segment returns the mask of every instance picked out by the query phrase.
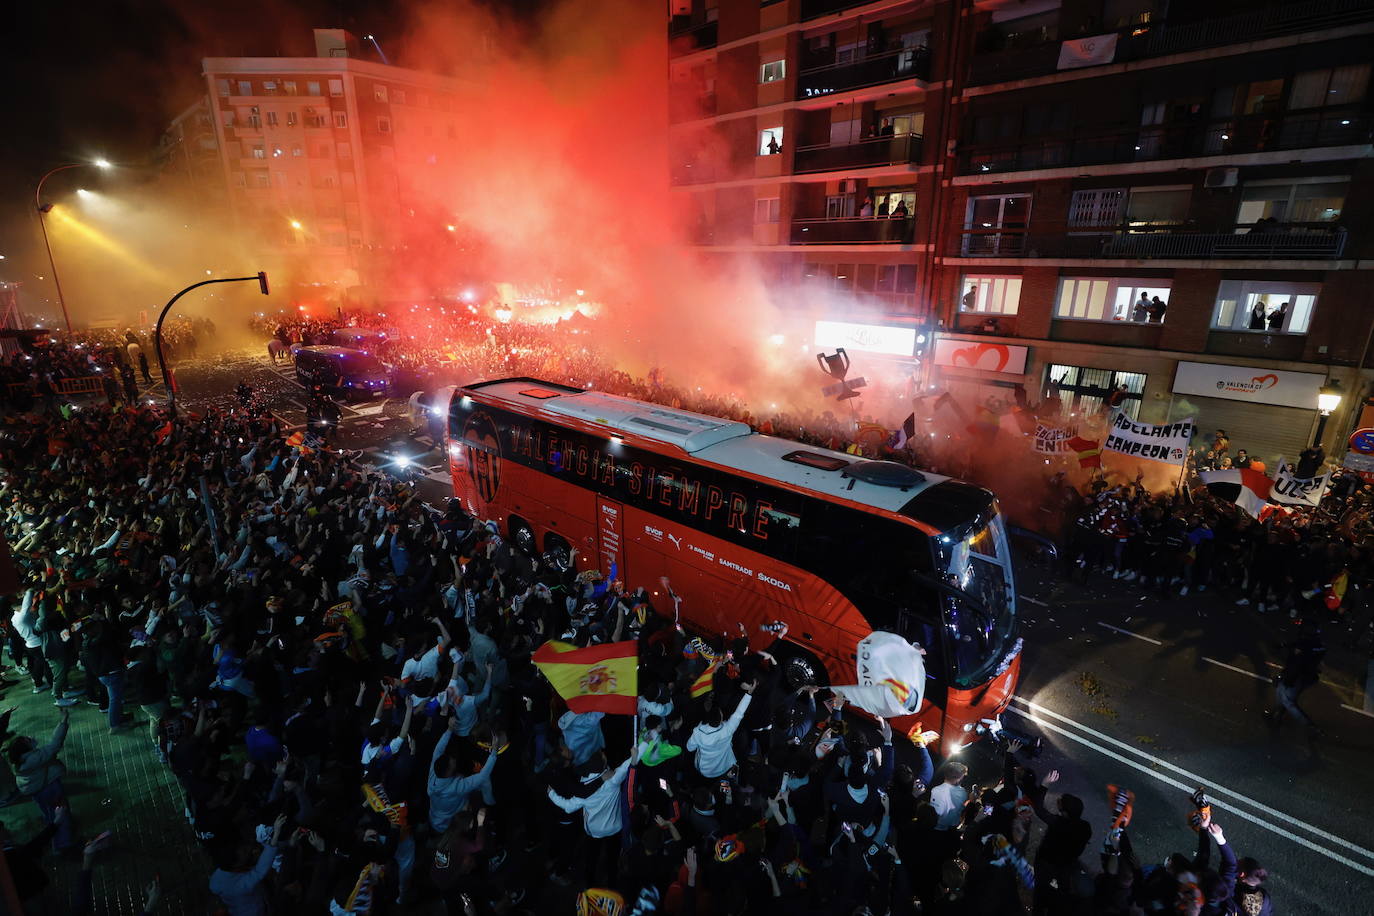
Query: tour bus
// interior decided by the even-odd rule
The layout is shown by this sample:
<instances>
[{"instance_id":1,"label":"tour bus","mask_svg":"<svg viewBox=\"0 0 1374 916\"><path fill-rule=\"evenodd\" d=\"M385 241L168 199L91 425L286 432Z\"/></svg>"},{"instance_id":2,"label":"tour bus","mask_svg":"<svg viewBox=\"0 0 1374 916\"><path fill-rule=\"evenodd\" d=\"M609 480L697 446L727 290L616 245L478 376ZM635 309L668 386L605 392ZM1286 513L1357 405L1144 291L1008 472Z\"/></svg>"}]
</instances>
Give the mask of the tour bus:
<instances>
[{"instance_id":1,"label":"tour bus","mask_svg":"<svg viewBox=\"0 0 1374 916\"><path fill-rule=\"evenodd\" d=\"M925 649L926 682L921 709L896 724L941 732L945 754L975 738L981 720L996 719L1009 703L1019 674L1020 649L1011 559L1004 524L992 492L890 461L867 460L754 432L747 424L529 378L511 378L462 386L453 391L448 420L450 468L456 494L477 518L497 521L517 545L563 563L575 552L577 568L611 572L628 586L657 588L665 575L681 602L683 626L701 633L735 633L742 622L754 635L765 622L787 622L786 651L780 659L788 685L856 683L858 643L875 630L895 633ZM654 606L672 608L665 595Z\"/></svg>"}]
</instances>

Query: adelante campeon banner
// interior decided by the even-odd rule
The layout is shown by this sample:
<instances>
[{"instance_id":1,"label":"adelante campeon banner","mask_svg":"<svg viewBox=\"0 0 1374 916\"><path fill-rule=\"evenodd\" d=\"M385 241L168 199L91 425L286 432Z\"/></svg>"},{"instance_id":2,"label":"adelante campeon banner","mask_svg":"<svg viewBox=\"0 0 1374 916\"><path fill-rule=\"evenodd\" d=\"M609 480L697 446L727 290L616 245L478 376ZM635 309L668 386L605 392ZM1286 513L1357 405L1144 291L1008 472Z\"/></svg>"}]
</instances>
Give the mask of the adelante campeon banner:
<instances>
[{"instance_id":1,"label":"adelante campeon banner","mask_svg":"<svg viewBox=\"0 0 1374 916\"><path fill-rule=\"evenodd\" d=\"M1194 430L1193 418L1165 424L1140 423L1133 421L1118 409L1113 413L1107 436L1102 448L1134 457L1150 459L1180 466L1184 463Z\"/></svg>"}]
</instances>

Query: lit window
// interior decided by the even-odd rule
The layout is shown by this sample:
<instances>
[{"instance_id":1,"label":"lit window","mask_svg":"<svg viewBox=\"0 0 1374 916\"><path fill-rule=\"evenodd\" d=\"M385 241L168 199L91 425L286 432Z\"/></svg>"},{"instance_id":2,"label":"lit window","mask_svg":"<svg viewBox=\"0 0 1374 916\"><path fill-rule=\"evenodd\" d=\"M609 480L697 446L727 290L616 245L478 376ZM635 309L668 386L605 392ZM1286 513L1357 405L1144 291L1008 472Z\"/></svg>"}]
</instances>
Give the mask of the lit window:
<instances>
[{"instance_id":1,"label":"lit window","mask_svg":"<svg viewBox=\"0 0 1374 916\"><path fill-rule=\"evenodd\" d=\"M288 127L297 125L298 121L298 116L296 112L286 112L286 124Z\"/></svg>"},{"instance_id":2,"label":"lit window","mask_svg":"<svg viewBox=\"0 0 1374 916\"><path fill-rule=\"evenodd\" d=\"M283 149L279 147L275 147L272 154L273 158L281 158L284 153Z\"/></svg>"},{"instance_id":3,"label":"lit window","mask_svg":"<svg viewBox=\"0 0 1374 916\"><path fill-rule=\"evenodd\" d=\"M339 97L343 95L343 84L342 80L334 79L328 80L329 94L334 97Z\"/></svg>"},{"instance_id":4,"label":"lit window","mask_svg":"<svg viewBox=\"0 0 1374 916\"><path fill-rule=\"evenodd\" d=\"M266 95L275 94L277 90L277 82L275 81L267 80L262 82L263 92Z\"/></svg>"},{"instance_id":5,"label":"lit window","mask_svg":"<svg viewBox=\"0 0 1374 916\"><path fill-rule=\"evenodd\" d=\"M238 81L237 86L239 95L247 96L252 95L252 86L251 81Z\"/></svg>"},{"instance_id":6,"label":"lit window","mask_svg":"<svg viewBox=\"0 0 1374 916\"><path fill-rule=\"evenodd\" d=\"M1145 323L1162 323L1165 319L1172 281L1149 279L1088 278L1066 277L1061 279L1054 317L1061 319Z\"/></svg>"},{"instance_id":7,"label":"lit window","mask_svg":"<svg viewBox=\"0 0 1374 916\"><path fill-rule=\"evenodd\" d=\"M344 112L334 112L334 126L337 128L347 128L347 114Z\"/></svg>"},{"instance_id":8,"label":"lit window","mask_svg":"<svg viewBox=\"0 0 1374 916\"><path fill-rule=\"evenodd\" d=\"M783 128L779 126L762 130L759 136L759 143L758 156L781 154L783 139Z\"/></svg>"},{"instance_id":9,"label":"lit window","mask_svg":"<svg viewBox=\"0 0 1374 916\"><path fill-rule=\"evenodd\" d=\"M374 97L376 101L384 103L388 101L388 95L387 86L380 84L374 84Z\"/></svg>"},{"instance_id":10,"label":"lit window","mask_svg":"<svg viewBox=\"0 0 1374 916\"><path fill-rule=\"evenodd\" d=\"M310 96L321 96L321 84L317 81L307 81L307 91Z\"/></svg>"},{"instance_id":11,"label":"lit window","mask_svg":"<svg viewBox=\"0 0 1374 916\"><path fill-rule=\"evenodd\" d=\"M1241 201L1236 220L1239 225L1252 225L1264 220L1287 224L1296 223L1317 223L1334 221L1340 217L1348 189L1348 182L1344 180L1309 182L1247 182L1241 190Z\"/></svg>"},{"instance_id":12,"label":"lit window","mask_svg":"<svg viewBox=\"0 0 1374 916\"><path fill-rule=\"evenodd\" d=\"M768 83L783 80L785 77L785 60L778 60L765 63L761 65L759 83Z\"/></svg>"},{"instance_id":13,"label":"lit window","mask_svg":"<svg viewBox=\"0 0 1374 916\"><path fill-rule=\"evenodd\" d=\"M780 198L762 198L756 200L756 205L754 223L777 223L780 219Z\"/></svg>"},{"instance_id":14,"label":"lit window","mask_svg":"<svg viewBox=\"0 0 1374 916\"><path fill-rule=\"evenodd\" d=\"M1220 283L1211 327L1220 330L1276 334L1307 334L1321 284L1288 283L1275 281L1253 281L1227 280Z\"/></svg>"},{"instance_id":15,"label":"lit window","mask_svg":"<svg viewBox=\"0 0 1374 916\"><path fill-rule=\"evenodd\" d=\"M1020 276L987 276L965 275L962 279L960 287L959 311L1013 315L1017 313L1022 281Z\"/></svg>"},{"instance_id":16,"label":"lit window","mask_svg":"<svg viewBox=\"0 0 1374 916\"><path fill-rule=\"evenodd\" d=\"M216 80L217 92L219 96L226 97L230 95L230 85L228 80L222 79Z\"/></svg>"},{"instance_id":17,"label":"lit window","mask_svg":"<svg viewBox=\"0 0 1374 916\"><path fill-rule=\"evenodd\" d=\"M304 150L301 145L297 144L292 146L292 157L300 157L304 156Z\"/></svg>"},{"instance_id":18,"label":"lit window","mask_svg":"<svg viewBox=\"0 0 1374 916\"><path fill-rule=\"evenodd\" d=\"M268 111L266 114L266 124L269 126L274 127L278 126L278 113L274 111Z\"/></svg>"},{"instance_id":19,"label":"lit window","mask_svg":"<svg viewBox=\"0 0 1374 916\"><path fill-rule=\"evenodd\" d=\"M283 88L286 95L298 95L298 86L296 81L283 81Z\"/></svg>"},{"instance_id":20,"label":"lit window","mask_svg":"<svg viewBox=\"0 0 1374 916\"><path fill-rule=\"evenodd\" d=\"M252 157L258 159L262 159L266 158L265 147L262 145L254 145L252 148Z\"/></svg>"}]
</instances>

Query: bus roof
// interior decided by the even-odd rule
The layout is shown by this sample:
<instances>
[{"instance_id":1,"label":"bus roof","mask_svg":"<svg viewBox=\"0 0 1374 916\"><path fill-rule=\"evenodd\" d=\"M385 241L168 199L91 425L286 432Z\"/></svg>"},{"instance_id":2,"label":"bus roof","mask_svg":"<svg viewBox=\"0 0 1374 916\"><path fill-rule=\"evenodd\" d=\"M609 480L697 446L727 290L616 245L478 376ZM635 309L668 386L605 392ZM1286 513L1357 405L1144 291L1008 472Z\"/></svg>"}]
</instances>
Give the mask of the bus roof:
<instances>
[{"instance_id":1,"label":"bus roof","mask_svg":"<svg viewBox=\"0 0 1374 916\"><path fill-rule=\"evenodd\" d=\"M850 475L863 465L892 464L887 462L868 462L855 456L754 432L747 424L595 391L589 391L527 378L475 383L460 390L495 398L525 412L565 417L604 427L611 434L619 433L676 447L696 459L836 498L899 513L913 498L950 478L924 471L910 475L910 483L900 486L876 483ZM797 461L796 455L820 460ZM828 462L835 469L822 468Z\"/></svg>"}]
</instances>

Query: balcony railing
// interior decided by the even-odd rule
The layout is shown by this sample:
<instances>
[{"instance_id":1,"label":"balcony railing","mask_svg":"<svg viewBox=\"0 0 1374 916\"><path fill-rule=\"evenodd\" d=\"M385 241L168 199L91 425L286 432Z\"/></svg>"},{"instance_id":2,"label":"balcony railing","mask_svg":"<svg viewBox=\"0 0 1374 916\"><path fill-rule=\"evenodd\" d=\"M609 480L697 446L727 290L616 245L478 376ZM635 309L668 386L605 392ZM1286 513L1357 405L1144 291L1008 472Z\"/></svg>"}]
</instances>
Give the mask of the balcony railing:
<instances>
[{"instance_id":1,"label":"balcony railing","mask_svg":"<svg viewBox=\"0 0 1374 916\"><path fill-rule=\"evenodd\" d=\"M847 217L830 219L794 219L791 224L790 245L823 244L911 244L915 222L910 218L874 217Z\"/></svg>"},{"instance_id":2,"label":"balcony railing","mask_svg":"<svg viewBox=\"0 0 1374 916\"><path fill-rule=\"evenodd\" d=\"M835 92L909 79L929 79L929 48L921 47L899 49L865 57L850 62L812 67L799 72L797 84L797 99L804 99L827 95Z\"/></svg>"},{"instance_id":3,"label":"balcony railing","mask_svg":"<svg viewBox=\"0 0 1374 916\"><path fill-rule=\"evenodd\" d=\"M914 163L920 159L923 138L919 135L907 134L900 136L887 136L872 138L849 144L823 144L796 148L794 155L794 173L818 172Z\"/></svg>"},{"instance_id":4,"label":"balcony railing","mask_svg":"<svg viewBox=\"0 0 1374 916\"><path fill-rule=\"evenodd\" d=\"M864 4L872 0L802 0L801 9L801 18L805 20L843 11Z\"/></svg>"},{"instance_id":5,"label":"balcony railing","mask_svg":"<svg viewBox=\"0 0 1374 916\"><path fill-rule=\"evenodd\" d=\"M675 185L688 185L705 183L717 180L717 169L711 162L700 162L698 163L683 163L675 164L670 167L670 184Z\"/></svg>"},{"instance_id":6,"label":"balcony railing","mask_svg":"<svg viewBox=\"0 0 1374 916\"><path fill-rule=\"evenodd\" d=\"M674 56L693 52L699 50L715 47L718 41L718 24L716 20L704 21L687 16L679 16L672 19L669 26L669 36L671 52Z\"/></svg>"},{"instance_id":7,"label":"balcony railing","mask_svg":"<svg viewBox=\"0 0 1374 916\"><path fill-rule=\"evenodd\" d=\"M1280 0L1245 13L1186 23L1171 24L1167 22L1134 27L1120 31L1114 62L1119 63L1240 43L1359 22L1374 18L1374 0ZM976 55L971 62L970 84L981 85L1043 76L1057 72L1061 42L1051 41L1039 46L1024 48L1006 48Z\"/></svg>"},{"instance_id":8,"label":"balcony railing","mask_svg":"<svg viewBox=\"0 0 1374 916\"><path fill-rule=\"evenodd\" d=\"M1347 230L1327 223L1294 223L1266 225L1238 225L1215 231L1179 227L1106 230L1063 228L1056 232L997 229L965 230L951 247L950 256L961 257L1121 259L1138 260L1163 259L1265 259L1316 260L1341 258L1347 245Z\"/></svg>"},{"instance_id":9,"label":"balcony railing","mask_svg":"<svg viewBox=\"0 0 1374 916\"><path fill-rule=\"evenodd\" d=\"M1371 143L1374 138L1374 115L1353 106L1261 115L1249 115L1203 123L1136 127L1112 132L1102 132L1024 141L1014 145L991 147L971 147L959 153L959 174L979 174L1143 161L1152 161Z\"/></svg>"}]
</instances>

